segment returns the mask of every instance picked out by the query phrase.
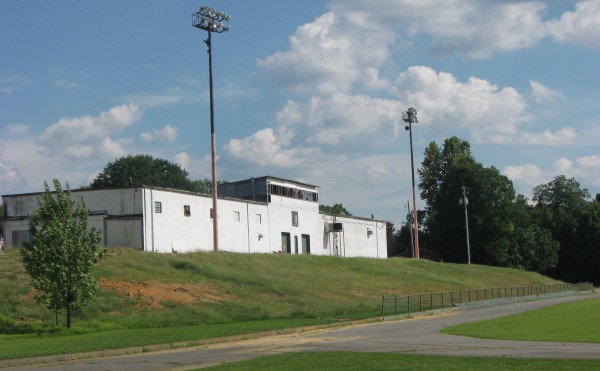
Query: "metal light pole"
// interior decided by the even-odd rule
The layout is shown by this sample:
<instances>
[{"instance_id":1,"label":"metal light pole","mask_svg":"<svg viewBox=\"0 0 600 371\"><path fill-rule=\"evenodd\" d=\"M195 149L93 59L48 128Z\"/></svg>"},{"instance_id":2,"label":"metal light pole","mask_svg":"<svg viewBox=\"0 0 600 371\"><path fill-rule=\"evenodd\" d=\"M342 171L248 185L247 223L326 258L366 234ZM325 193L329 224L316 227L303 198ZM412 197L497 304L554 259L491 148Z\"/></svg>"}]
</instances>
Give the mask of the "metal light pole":
<instances>
[{"instance_id":1,"label":"metal light pole","mask_svg":"<svg viewBox=\"0 0 600 371\"><path fill-rule=\"evenodd\" d=\"M413 227L414 229L415 257L416 259L420 259L419 233L418 232L418 220L417 216L416 195L415 178L414 169L413 147L412 134L412 123L418 123L416 108L410 107L406 112L402 112L403 121L407 122L409 124L404 128L409 132L410 142L411 164L412 185L413 203L413 217L414 223Z\"/></svg>"},{"instance_id":2,"label":"metal light pole","mask_svg":"<svg viewBox=\"0 0 600 371\"><path fill-rule=\"evenodd\" d=\"M407 201L408 215L408 219L407 224L411 223L410 224L409 231L410 232L411 244L411 256L414 257L415 257L415 247L414 242L413 231L412 224L413 226L411 213L410 206L410 201Z\"/></svg>"},{"instance_id":3,"label":"metal light pole","mask_svg":"<svg viewBox=\"0 0 600 371\"><path fill-rule=\"evenodd\" d=\"M213 81L212 72L212 54L211 35L213 32L220 33L229 31L229 26L225 26L223 22L229 20L231 16L207 6L202 6L199 11L193 14L193 27L203 30L208 31L208 38L204 41L208 47L209 65L210 112L211 149L212 177L213 231L213 251L219 252L218 241L218 235L217 188L216 155L216 145L214 119Z\"/></svg>"},{"instance_id":4,"label":"metal light pole","mask_svg":"<svg viewBox=\"0 0 600 371\"><path fill-rule=\"evenodd\" d=\"M468 264L472 263L471 262L470 245L469 228L468 217L468 213L467 209L468 201L466 194L466 187L462 186L462 197L463 198L459 199L459 204L463 204L464 206L465 219L466 231L467 251L468 255Z\"/></svg>"}]
</instances>

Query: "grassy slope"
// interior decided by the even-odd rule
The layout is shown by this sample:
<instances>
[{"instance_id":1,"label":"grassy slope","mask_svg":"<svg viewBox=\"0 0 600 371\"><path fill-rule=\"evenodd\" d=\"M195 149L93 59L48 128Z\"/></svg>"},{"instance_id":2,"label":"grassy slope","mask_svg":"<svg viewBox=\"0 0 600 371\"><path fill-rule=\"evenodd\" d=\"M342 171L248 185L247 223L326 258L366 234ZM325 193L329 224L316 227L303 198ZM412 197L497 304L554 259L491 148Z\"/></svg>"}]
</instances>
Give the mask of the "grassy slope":
<instances>
[{"instance_id":1,"label":"grassy slope","mask_svg":"<svg viewBox=\"0 0 600 371\"><path fill-rule=\"evenodd\" d=\"M127 250L110 250L110 254L95 267L96 274L105 281L131 285L130 292L105 289L74 321L75 327L123 329L208 324L282 318L361 318L378 316L381 295L397 295L467 289L555 283L550 279L530 272L473 265L440 264L424 260L396 259L381 260L309 256L293 256L281 254L232 254L228 253L164 254L150 254ZM0 254L0 315L32 323L52 321L54 314L34 302L28 280L16 251ZM187 302L162 300L136 295L136 288L145 288L168 283L167 290L185 292L192 298Z\"/></svg>"},{"instance_id":2,"label":"grassy slope","mask_svg":"<svg viewBox=\"0 0 600 371\"><path fill-rule=\"evenodd\" d=\"M551 279L530 272L473 265L439 264L424 260L398 259L383 260L309 256L293 256L282 254L232 254L228 253L152 254L125 249L110 250L108 257L94 267L105 288L98 293L98 297L74 318L73 328L69 331L52 326L55 314L36 303L17 250L0 254L0 358L17 358L38 355L174 342L337 321L341 319L355 319L379 316L381 296L468 289L556 283Z\"/></svg>"}]
</instances>

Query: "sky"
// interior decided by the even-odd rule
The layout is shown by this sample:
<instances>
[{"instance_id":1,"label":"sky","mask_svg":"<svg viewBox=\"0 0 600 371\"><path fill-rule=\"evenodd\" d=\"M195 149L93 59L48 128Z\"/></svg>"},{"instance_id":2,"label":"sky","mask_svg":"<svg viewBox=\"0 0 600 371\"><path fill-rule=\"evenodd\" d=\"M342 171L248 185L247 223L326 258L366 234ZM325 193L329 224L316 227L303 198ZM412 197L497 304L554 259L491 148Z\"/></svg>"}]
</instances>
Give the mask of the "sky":
<instances>
[{"instance_id":1,"label":"sky","mask_svg":"<svg viewBox=\"0 0 600 371\"><path fill-rule=\"evenodd\" d=\"M470 142L473 156L486 167L493 166L512 180L516 191L531 199L532 189L561 175L574 178L594 196L600 187L600 1L400 0L225 0L212 2L139 0L0 0L0 195L42 191L44 182L58 179L74 188L88 185L108 163L126 155L147 154L176 163L188 171L192 180L210 178L210 125L207 33L192 26L192 14L205 4L231 15L229 33L212 34L215 123L218 179L233 181L268 175L318 185L321 205L342 204L352 214L400 223L406 217L406 202L412 200L410 144L401 113L414 106L420 121L412 126L415 169L419 167L427 144L455 136ZM418 209L425 204L417 198Z\"/></svg>"}]
</instances>

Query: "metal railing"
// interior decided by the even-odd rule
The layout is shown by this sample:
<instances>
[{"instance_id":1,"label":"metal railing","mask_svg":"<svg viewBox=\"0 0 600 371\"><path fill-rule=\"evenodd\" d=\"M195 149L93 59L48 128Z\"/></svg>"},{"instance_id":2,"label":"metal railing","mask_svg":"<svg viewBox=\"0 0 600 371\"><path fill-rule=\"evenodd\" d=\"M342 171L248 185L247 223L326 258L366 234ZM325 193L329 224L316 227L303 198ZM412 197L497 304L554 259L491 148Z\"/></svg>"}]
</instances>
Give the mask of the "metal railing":
<instances>
[{"instance_id":1,"label":"metal railing","mask_svg":"<svg viewBox=\"0 0 600 371\"><path fill-rule=\"evenodd\" d=\"M576 291L592 291L594 288L592 283L583 283L573 284L563 283L565 284L539 285L469 290L418 294L402 296L382 296L381 313L382 317L405 314L407 314L456 306L460 304L507 298L513 298Z\"/></svg>"}]
</instances>

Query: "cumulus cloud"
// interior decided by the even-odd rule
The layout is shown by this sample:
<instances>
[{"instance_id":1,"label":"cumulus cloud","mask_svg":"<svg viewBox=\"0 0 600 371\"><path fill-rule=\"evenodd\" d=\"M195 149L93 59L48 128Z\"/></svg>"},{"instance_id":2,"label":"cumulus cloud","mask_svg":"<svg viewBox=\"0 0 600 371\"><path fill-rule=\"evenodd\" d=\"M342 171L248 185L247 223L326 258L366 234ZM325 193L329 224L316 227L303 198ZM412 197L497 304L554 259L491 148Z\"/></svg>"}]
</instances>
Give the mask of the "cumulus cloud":
<instances>
[{"instance_id":1,"label":"cumulus cloud","mask_svg":"<svg viewBox=\"0 0 600 371\"><path fill-rule=\"evenodd\" d=\"M597 40L600 38L600 3L596 0L591 0L587 1L582 1L576 4L574 11L566 12L561 15L560 19L549 23L548 29L550 33L556 40L560 42L581 44L593 48L598 49L600 45Z\"/></svg>"},{"instance_id":2,"label":"cumulus cloud","mask_svg":"<svg viewBox=\"0 0 600 371\"><path fill-rule=\"evenodd\" d=\"M396 80L394 89L397 93L412 105L418 107L419 116L423 118L422 122L437 126L437 130L460 127L470 130L473 137L479 142L504 142L512 140L517 133L518 125L530 120L526 112L527 104L524 98L512 87L501 88L483 79L471 77L464 83L457 80L452 74L444 72L438 72L428 67L422 66L412 66L400 74Z\"/></svg>"},{"instance_id":3,"label":"cumulus cloud","mask_svg":"<svg viewBox=\"0 0 600 371\"><path fill-rule=\"evenodd\" d=\"M584 156L573 159L575 160L564 158L560 158L554 162L552 170L552 175L565 175L569 177L574 177L585 184L586 183L592 184L596 186L600 186L600 155L592 155L588 156Z\"/></svg>"},{"instance_id":4,"label":"cumulus cloud","mask_svg":"<svg viewBox=\"0 0 600 371\"><path fill-rule=\"evenodd\" d=\"M4 189L10 189L17 186L24 184L25 179L19 171L14 163L0 159L0 186Z\"/></svg>"},{"instance_id":5,"label":"cumulus cloud","mask_svg":"<svg viewBox=\"0 0 600 371\"><path fill-rule=\"evenodd\" d=\"M224 152L223 157L233 161L248 164L254 164L258 166L267 166L286 167L298 165L300 163L310 161L311 154L317 149L313 148L293 147L289 145L289 137L284 130L277 132L271 128L265 128L243 139L231 139L224 147Z\"/></svg>"},{"instance_id":6,"label":"cumulus cloud","mask_svg":"<svg viewBox=\"0 0 600 371\"><path fill-rule=\"evenodd\" d=\"M177 137L178 129L170 125L166 125L163 129L157 129L152 132L144 132L140 134L141 139L145 142L151 142L159 140L163 140L169 142L174 142Z\"/></svg>"},{"instance_id":7,"label":"cumulus cloud","mask_svg":"<svg viewBox=\"0 0 600 371\"><path fill-rule=\"evenodd\" d=\"M48 152L55 155L70 157L89 158L98 152L105 154L123 153L117 142L110 137L121 133L140 119L143 114L139 106L131 103L113 107L107 111L101 113L97 116L88 115L72 118L62 118L57 122L46 128L38 138L38 143Z\"/></svg>"},{"instance_id":8,"label":"cumulus cloud","mask_svg":"<svg viewBox=\"0 0 600 371\"><path fill-rule=\"evenodd\" d=\"M357 144L365 145L364 149L368 150L368 146L392 141L398 135L401 119L401 112L405 107L397 100L375 98L363 95L335 94L329 97L312 97L305 105L291 100L277 115L277 123L294 131L296 144L307 143L326 146L353 148L357 151L361 149Z\"/></svg>"},{"instance_id":9,"label":"cumulus cloud","mask_svg":"<svg viewBox=\"0 0 600 371\"><path fill-rule=\"evenodd\" d=\"M511 166L507 166L503 169L502 173L515 182L523 183L530 186L535 186L541 184L545 179L543 171L537 165L531 164L525 164L527 165Z\"/></svg>"},{"instance_id":10,"label":"cumulus cloud","mask_svg":"<svg viewBox=\"0 0 600 371\"><path fill-rule=\"evenodd\" d=\"M367 13L351 12L340 14L328 12L312 22L299 27L294 35L290 37L290 50L276 53L258 61L258 65L265 69L272 82L287 89L298 92L334 93L348 90L354 82L366 77L372 78L372 70L370 76L364 76L365 69L369 67L377 68L389 60L389 46L393 40L393 34L377 26Z\"/></svg>"},{"instance_id":11,"label":"cumulus cloud","mask_svg":"<svg viewBox=\"0 0 600 371\"><path fill-rule=\"evenodd\" d=\"M547 101L553 101L565 99L565 97L561 91L552 89L538 82L531 80L529 80L532 91L532 96L536 102L541 103Z\"/></svg>"},{"instance_id":12,"label":"cumulus cloud","mask_svg":"<svg viewBox=\"0 0 600 371\"><path fill-rule=\"evenodd\" d=\"M557 145L563 145L572 143L576 138L576 133L574 128L570 127L566 127L554 132L549 130L545 130L540 133L522 133L517 143L552 146Z\"/></svg>"},{"instance_id":13,"label":"cumulus cloud","mask_svg":"<svg viewBox=\"0 0 600 371\"><path fill-rule=\"evenodd\" d=\"M488 58L498 51L509 51L533 46L547 35L546 26L541 17L545 8L543 4L532 2L489 2L461 0L433 1L389 0L339 0L333 2L331 8L335 13L343 14L347 12L362 12L370 14L376 22L395 29L401 28L407 37L426 36L431 53L441 55L462 55L473 58Z\"/></svg>"}]
</instances>

